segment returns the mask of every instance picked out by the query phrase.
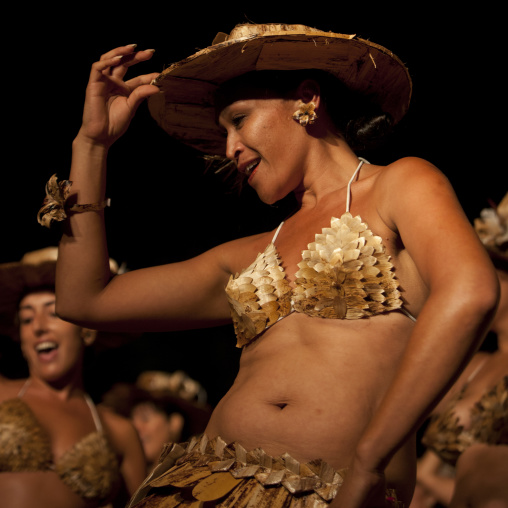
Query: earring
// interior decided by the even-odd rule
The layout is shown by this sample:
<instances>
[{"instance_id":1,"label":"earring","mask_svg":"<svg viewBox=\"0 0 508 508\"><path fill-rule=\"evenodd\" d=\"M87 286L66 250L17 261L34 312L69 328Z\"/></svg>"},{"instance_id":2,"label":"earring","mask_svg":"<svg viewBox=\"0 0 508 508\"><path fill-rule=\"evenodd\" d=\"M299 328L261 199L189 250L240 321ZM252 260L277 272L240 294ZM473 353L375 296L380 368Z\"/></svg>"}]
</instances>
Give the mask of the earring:
<instances>
[{"instance_id":1,"label":"earring","mask_svg":"<svg viewBox=\"0 0 508 508\"><path fill-rule=\"evenodd\" d=\"M84 328L81 332L81 337L85 346L90 346L95 340L97 333L95 330L88 329Z\"/></svg>"},{"instance_id":2,"label":"earring","mask_svg":"<svg viewBox=\"0 0 508 508\"><path fill-rule=\"evenodd\" d=\"M313 124L318 117L314 110L316 106L314 102L304 103L303 101L299 101L299 108L293 115L293 119L299 122L301 126L305 127L309 124Z\"/></svg>"}]
</instances>

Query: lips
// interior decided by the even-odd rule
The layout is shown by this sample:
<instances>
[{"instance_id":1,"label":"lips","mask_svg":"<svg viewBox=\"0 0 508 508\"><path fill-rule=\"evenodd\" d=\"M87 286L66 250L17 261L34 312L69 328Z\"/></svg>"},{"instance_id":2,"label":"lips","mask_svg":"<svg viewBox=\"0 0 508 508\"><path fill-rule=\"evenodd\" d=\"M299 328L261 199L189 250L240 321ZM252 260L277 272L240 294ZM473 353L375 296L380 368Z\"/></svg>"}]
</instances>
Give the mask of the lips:
<instances>
[{"instance_id":1,"label":"lips","mask_svg":"<svg viewBox=\"0 0 508 508\"><path fill-rule=\"evenodd\" d=\"M58 344L57 343L53 341L48 340L39 343L35 345L35 350L38 355L43 358L46 358L50 356L54 353L55 353L58 348Z\"/></svg>"},{"instance_id":2,"label":"lips","mask_svg":"<svg viewBox=\"0 0 508 508\"><path fill-rule=\"evenodd\" d=\"M58 344L56 342L47 340L37 344L34 349L38 352L44 352L50 350L52 350L58 348Z\"/></svg>"},{"instance_id":3,"label":"lips","mask_svg":"<svg viewBox=\"0 0 508 508\"><path fill-rule=\"evenodd\" d=\"M239 166L238 170L242 173L248 178L249 178L253 175L261 160L262 159L257 159L240 166Z\"/></svg>"}]
</instances>

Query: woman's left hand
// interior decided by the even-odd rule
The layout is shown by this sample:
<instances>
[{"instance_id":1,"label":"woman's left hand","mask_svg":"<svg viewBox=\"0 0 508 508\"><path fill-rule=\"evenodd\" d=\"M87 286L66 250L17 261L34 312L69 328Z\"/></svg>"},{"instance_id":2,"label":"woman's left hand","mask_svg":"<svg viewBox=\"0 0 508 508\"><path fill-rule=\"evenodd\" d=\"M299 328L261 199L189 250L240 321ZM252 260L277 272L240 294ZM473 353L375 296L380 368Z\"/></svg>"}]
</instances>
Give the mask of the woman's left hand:
<instances>
[{"instance_id":1,"label":"woman's left hand","mask_svg":"<svg viewBox=\"0 0 508 508\"><path fill-rule=\"evenodd\" d=\"M158 87L151 85L152 81L159 73L140 75L124 81L125 76L129 68L141 62L149 60L153 54L153 50L136 51L134 44L117 48L102 55L99 61L95 62L92 67L86 93L82 124L78 137L87 141L94 145L103 145L107 148L124 133L133 117L138 107L145 99L159 91Z\"/></svg>"},{"instance_id":2,"label":"woman's left hand","mask_svg":"<svg viewBox=\"0 0 508 508\"><path fill-rule=\"evenodd\" d=\"M358 462L354 462L352 466L349 468L347 476L336 497L330 504L330 508L387 508L392 506L386 499L386 486L384 473L375 471L369 471L364 469Z\"/></svg>"}]
</instances>

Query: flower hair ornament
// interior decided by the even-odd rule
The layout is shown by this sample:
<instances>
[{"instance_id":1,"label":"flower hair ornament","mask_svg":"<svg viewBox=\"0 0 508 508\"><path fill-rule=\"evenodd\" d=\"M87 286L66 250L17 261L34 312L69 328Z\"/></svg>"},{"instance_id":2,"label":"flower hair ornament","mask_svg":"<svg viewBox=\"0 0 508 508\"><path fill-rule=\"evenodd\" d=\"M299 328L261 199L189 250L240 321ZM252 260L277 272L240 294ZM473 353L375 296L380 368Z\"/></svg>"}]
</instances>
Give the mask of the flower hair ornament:
<instances>
[{"instance_id":1,"label":"flower hair ornament","mask_svg":"<svg viewBox=\"0 0 508 508\"><path fill-rule=\"evenodd\" d=\"M474 227L480 239L488 251L499 255L508 258L508 192L498 205L491 208L486 208L481 211L480 216L474 220Z\"/></svg>"},{"instance_id":2,"label":"flower hair ornament","mask_svg":"<svg viewBox=\"0 0 508 508\"><path fill-rule=\"evenodd\" d=\"M308 103L304 103L301 99L299 102L299 108L293 115L293 119L299 122L301 126L305 127L310 124L314 123L318 117L315 111L316 104L312 101Z\"/></svg>"},{"instance_id":3,"label":"flower hair ornament","mask_svg":"<svg viewBox=\"0 0 508 508\"><path fill-rule=\"evenodd\" d=\"M90 211L99 211L110 205L110 199L107 199L100 203L86 204L75 204L71 206L65 205L73 182L66 180L59 182L55 173L46 184L46 196L43 202L43 205L38 212L37 219L40 224L45 227L50 228L52 221L60 222L66 220L68 212L78 213L82 213Z\"/></svg>"}]
</instances>

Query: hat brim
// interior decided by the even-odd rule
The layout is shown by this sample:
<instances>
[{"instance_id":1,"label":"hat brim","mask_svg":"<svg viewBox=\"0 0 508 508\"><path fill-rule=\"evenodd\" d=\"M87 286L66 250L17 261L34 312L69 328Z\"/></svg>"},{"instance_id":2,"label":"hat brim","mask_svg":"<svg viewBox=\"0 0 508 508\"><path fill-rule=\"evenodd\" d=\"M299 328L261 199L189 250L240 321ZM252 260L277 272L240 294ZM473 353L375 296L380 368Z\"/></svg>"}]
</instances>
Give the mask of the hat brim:
<instances>
[{"instance_id":1,"label":"hat brim","mask_svg":"<svg viewBox=\"0 0 508 508\"><path fill-rule=\"evenodd\" d=\"M228 40L214 44L167 68L154 82L162 91L149 99L149 110L159 125L171 136L205 153L212 155L225 155L225 138L217 126L213 97L216 88L231 79L251 71L320 69L331 73L352 90L359 92L380 105L383 110L391 115L396 124L406 113L411 96L412 86L409 72L399 58L386 48L355 36L320 31L300 25L260 25L271 29L261 28L258 33L249 31L245 36L232 38L233 32Z\"/></svg>"},{"instance_id":2,"label":"hat brim","mask_svg":"<svg viewBox=\"0 0 508 508\"><path fill-rule=\"evenodd\" d=\"M17 335L15 323L15 318L20 300L24 294L33 290L45 288L54 288L56 267L56 262L52 261L46 261L36 265L26 264L19 262L3 263L0 267L0 334L13 337Z\"/></svg>"},{"instance_id":3,"label":"hat brim","mask_svg":"<svg viewBox=\"0 0 508 508\"><path fill-rule=\"evenodd\" d=\"M32 262L30 255L42 252L42 256L46 255L46 249L42 249L24 257L23 261L0 264L0 334L14 339L18 339L18 326L15 319L20 301L28 293L47 290L53 292L55 291L56 270L56 260L39 261L35 255ZM99 331L93 345L94 350L98 352L107 349L115 348L130 342L140 337L142 333L114 332ZM116 274L112 270L111 277Z\"/></svg>"}]
</instances>

